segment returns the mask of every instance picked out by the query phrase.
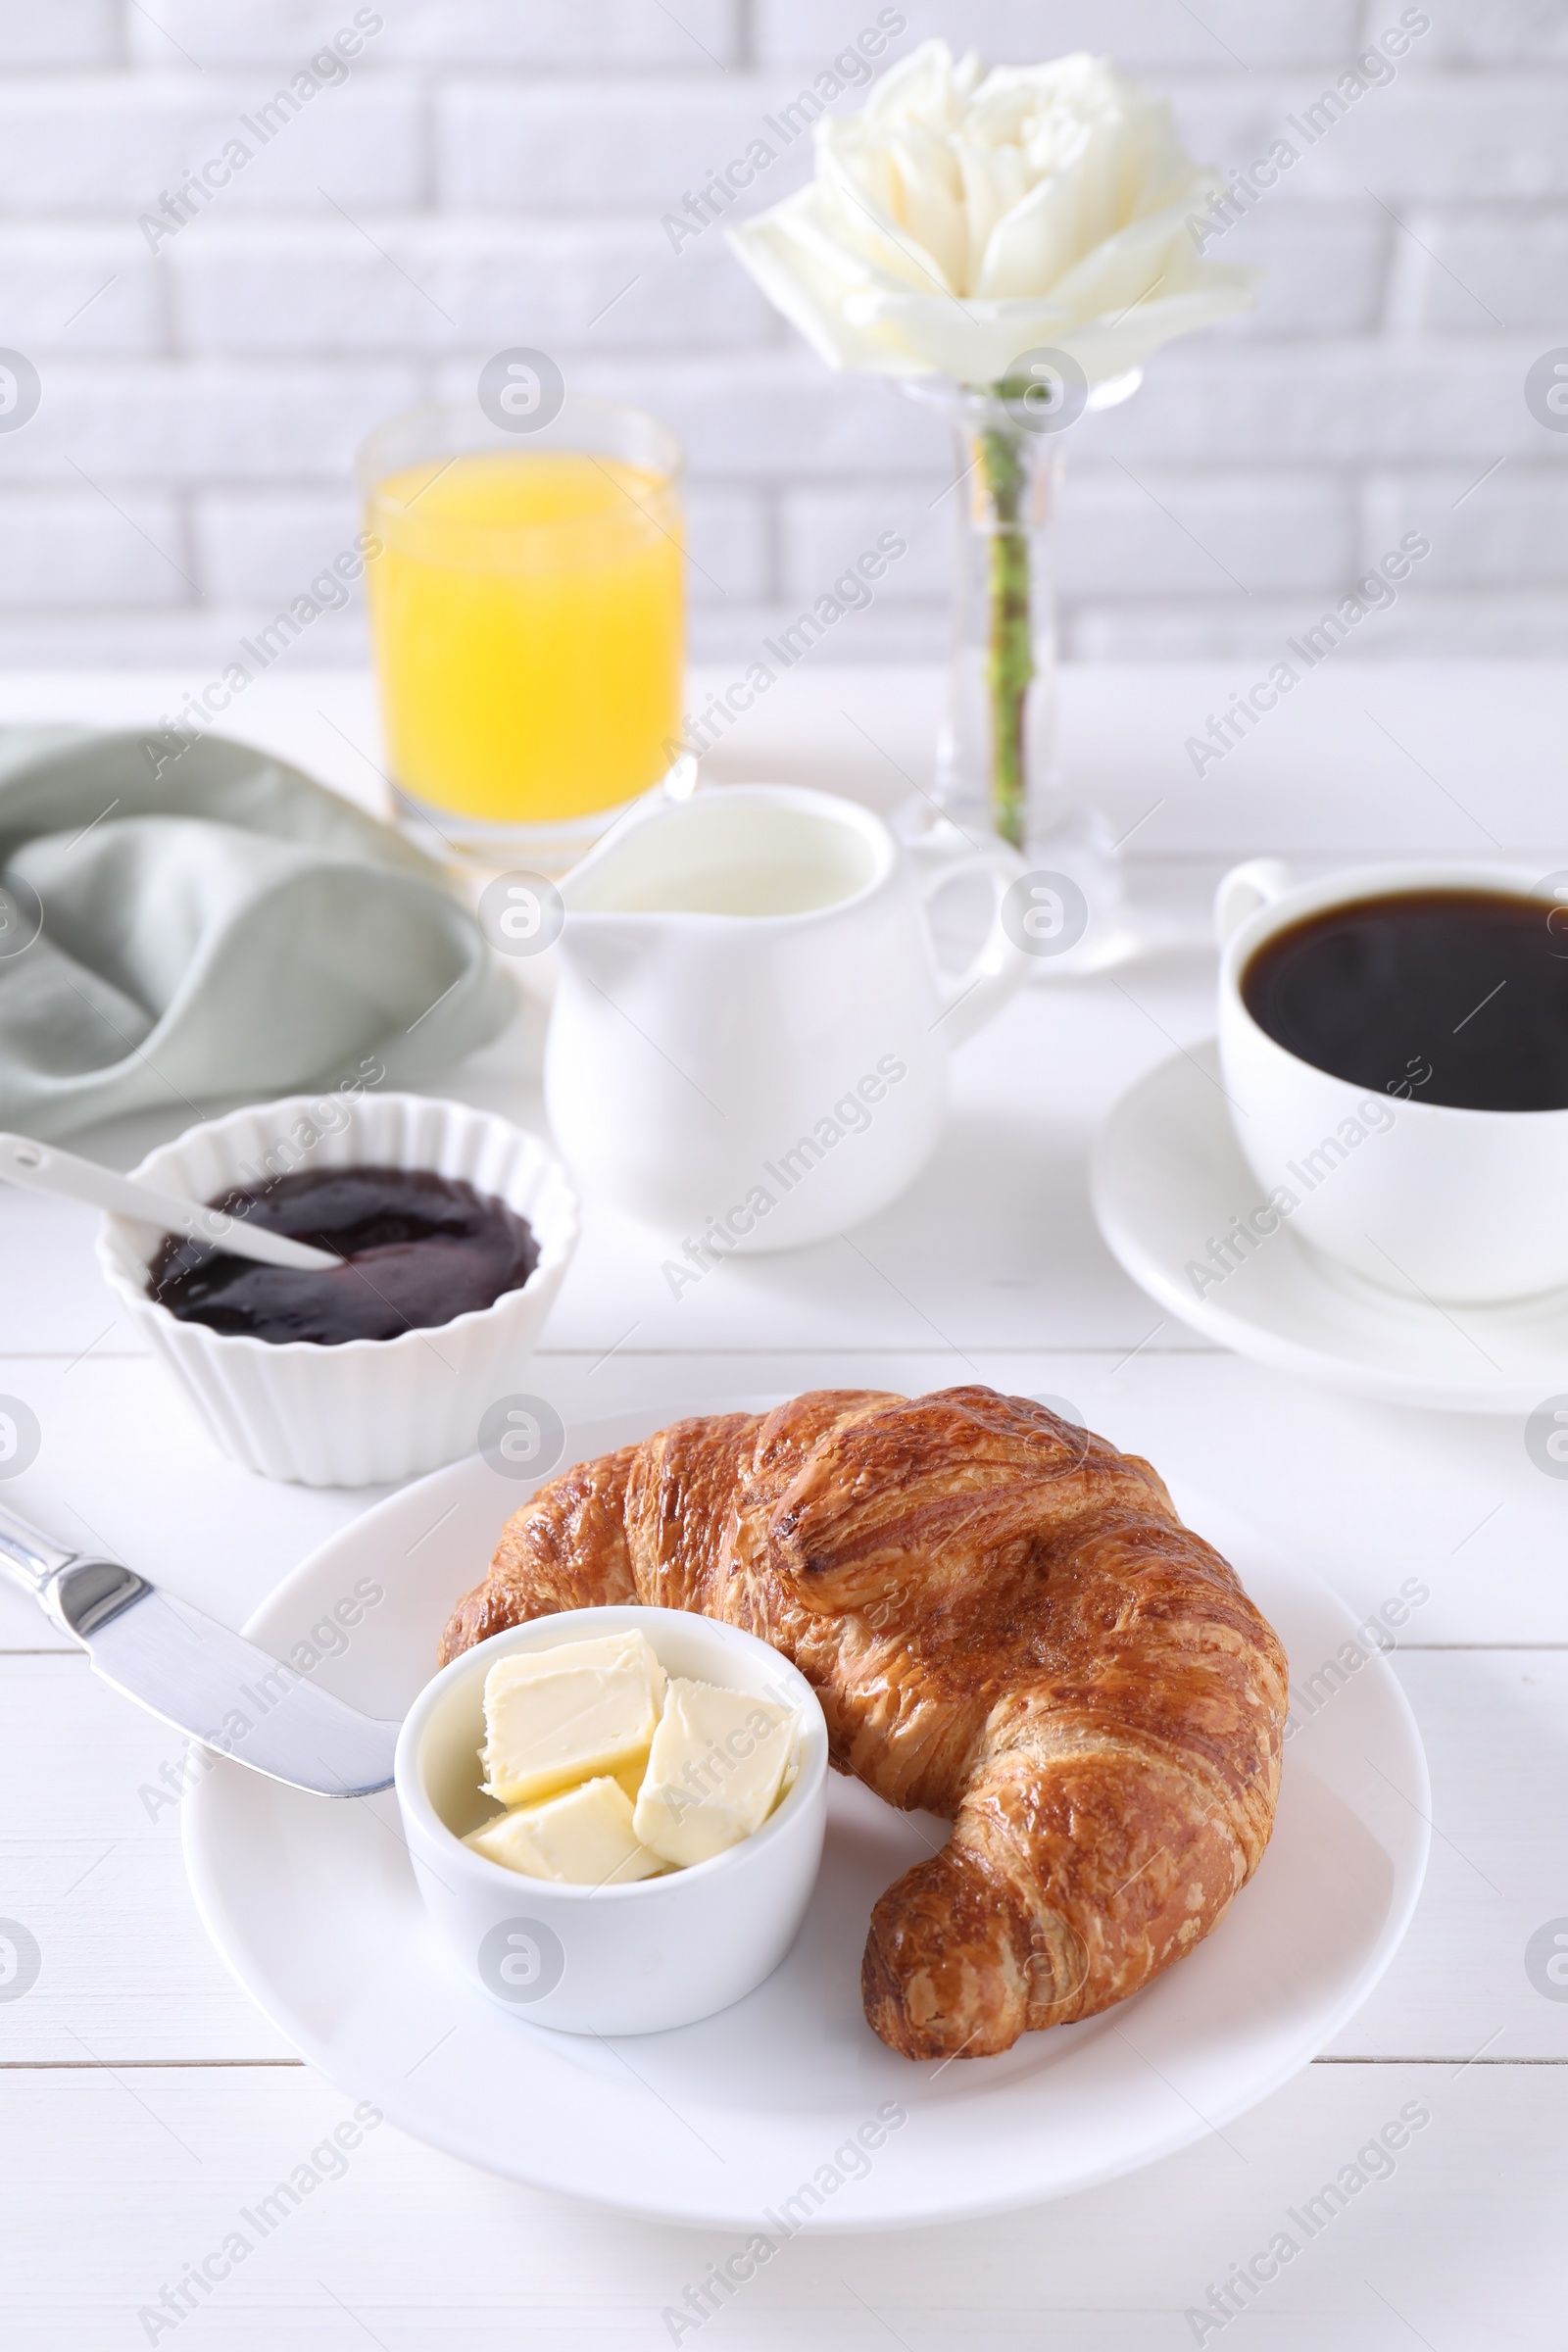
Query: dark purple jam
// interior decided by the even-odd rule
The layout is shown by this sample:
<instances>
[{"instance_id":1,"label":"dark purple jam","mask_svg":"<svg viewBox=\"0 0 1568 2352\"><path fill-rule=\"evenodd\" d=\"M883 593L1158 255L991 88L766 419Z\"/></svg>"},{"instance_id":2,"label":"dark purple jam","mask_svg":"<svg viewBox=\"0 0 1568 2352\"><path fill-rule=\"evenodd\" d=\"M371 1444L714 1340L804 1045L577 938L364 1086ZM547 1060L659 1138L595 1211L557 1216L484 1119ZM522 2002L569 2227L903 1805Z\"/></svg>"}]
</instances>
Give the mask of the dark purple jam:
<instances>
[{"instance_id":1,"label":"dark purple jam","mask_svg":"<svg viewBox=\"0 0 1568 2352\"><path fill-rule=\"evenodd\" d=\"M328 1347L359 1339L390 1340L414 1329L441 1326L522 1286L538 1262L539 1249L528 1222L497 1199L481 1195L467 1182L427 1171L372 1166L289 1173L255 1191L233 1191L211 1204L332 1252L344 1261L333 1270L297 1270L261 1264L175 1235L167 1235L149 1273L149 1293L173 1314L225 1334L240 1334L274 1343L305 1341Z\"/></svg>"}]
</instances>

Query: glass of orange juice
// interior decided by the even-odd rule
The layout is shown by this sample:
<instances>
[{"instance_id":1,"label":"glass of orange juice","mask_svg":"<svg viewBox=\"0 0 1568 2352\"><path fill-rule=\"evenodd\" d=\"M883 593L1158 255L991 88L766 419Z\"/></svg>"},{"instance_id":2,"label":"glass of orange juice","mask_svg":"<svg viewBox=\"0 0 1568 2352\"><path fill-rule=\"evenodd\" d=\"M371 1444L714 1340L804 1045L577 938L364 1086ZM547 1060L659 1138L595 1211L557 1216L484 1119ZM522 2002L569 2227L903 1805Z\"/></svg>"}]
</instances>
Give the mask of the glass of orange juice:
<instances>
[{"instance_id":1,"label":"glass of orange juice","mask_svg":"<svg viewBox=\"0 0 1568 2352\"><path fill-rule=\"evenodd\" d=\"M390 777L407 814L424 817L453 846L491 864L518 858L547 873L564 870L626 804L660 782L678 759L685 618L680 448L665 428L635 408L565 390L544 423L517 430L476 401L441 401L394 418L371 434L359 455L367 532L378 546L367 565L368 598Z\"/></svg>"}]
</instances>

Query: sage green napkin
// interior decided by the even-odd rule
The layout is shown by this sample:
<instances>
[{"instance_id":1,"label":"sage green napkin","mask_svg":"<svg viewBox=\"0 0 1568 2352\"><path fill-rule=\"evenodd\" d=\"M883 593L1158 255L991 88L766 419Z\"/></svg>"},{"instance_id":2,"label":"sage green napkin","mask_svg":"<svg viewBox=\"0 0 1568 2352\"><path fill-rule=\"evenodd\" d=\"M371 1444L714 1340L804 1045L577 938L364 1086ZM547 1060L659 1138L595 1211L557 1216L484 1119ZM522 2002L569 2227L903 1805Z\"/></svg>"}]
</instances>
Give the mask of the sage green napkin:
<instances>
[{"instance_id":1,"label":"sage green napkin","mask_svg":"<svg viewBox=\"0 0 1568 2352\"><path fill-rule=\"evenodd\" d=\"M430 1076L496 1035L516 1010L516 996L466 909L445 888L438 868L399 835L281 760L231 740L49 726L0 728L0 1126L51 1139L111 1115L156 1107L179 1109L359 1077L373 1059L392 1083Z\"/></svg>"}]
</instances>

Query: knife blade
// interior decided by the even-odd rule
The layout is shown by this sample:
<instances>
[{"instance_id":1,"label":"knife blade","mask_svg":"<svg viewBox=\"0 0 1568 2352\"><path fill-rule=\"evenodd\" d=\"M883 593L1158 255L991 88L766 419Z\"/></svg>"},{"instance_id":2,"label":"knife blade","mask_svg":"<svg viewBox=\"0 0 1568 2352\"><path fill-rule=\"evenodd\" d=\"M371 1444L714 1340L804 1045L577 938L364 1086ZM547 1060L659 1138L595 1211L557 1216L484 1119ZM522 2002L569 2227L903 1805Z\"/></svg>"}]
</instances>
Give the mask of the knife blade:
<instances>
[{"instance_id":1,"label":"knife blade","mask_svg":"<svg viewBox=\"0 0 1568 2352\"><path fill-rule=\"evenodd\" d=\"M361 1796L391 1787L399 1724L370 1717L314 1684L306 1675L118 1562L69 1549L11 1512L0 1508L0 1570L27 1590L49 1616L86 1649L94 1669L117 1689L200 1743L283 1783L327 1796Z\"/></svg>"}]
</instances>

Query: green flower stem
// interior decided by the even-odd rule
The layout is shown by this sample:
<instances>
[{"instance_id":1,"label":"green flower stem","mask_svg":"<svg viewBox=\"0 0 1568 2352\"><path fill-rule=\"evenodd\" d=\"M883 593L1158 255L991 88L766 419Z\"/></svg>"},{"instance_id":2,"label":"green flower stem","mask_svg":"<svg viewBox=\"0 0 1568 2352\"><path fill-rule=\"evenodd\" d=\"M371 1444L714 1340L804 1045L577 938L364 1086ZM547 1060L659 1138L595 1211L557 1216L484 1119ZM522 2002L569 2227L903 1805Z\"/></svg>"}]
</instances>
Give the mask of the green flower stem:
<instances>
[{"instance_id":1,"label":"green flower stem","mask_svg":"<svg viewBox=\"0 0 1568 2352\"><path fill-rule=\"evenodd\" d=\"M1029 475L1019 433L992 424L981 433L981 464L992 514L989 566L990 616L988 673L992 727L992 808L997 832L1016 849L1024 846L1027 804L1025 714L1027 692L1035 674L1030 620L1029 537L1019 518Z\"/></svg>"}]
</instances>

